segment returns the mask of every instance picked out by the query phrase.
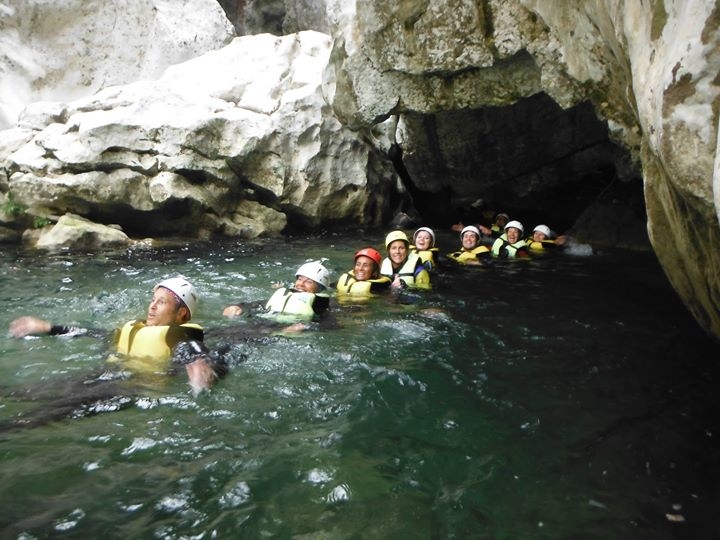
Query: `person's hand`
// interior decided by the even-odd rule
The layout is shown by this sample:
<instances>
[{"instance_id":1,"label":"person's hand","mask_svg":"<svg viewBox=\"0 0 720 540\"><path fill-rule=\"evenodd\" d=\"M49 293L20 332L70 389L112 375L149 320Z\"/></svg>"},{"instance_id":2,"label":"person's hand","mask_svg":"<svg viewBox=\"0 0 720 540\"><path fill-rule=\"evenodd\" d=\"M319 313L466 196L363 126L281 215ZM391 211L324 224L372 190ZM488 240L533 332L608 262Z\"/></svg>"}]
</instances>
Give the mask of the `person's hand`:
<instances>
[{"instance_id":1,"label":"person's hand","mask_svg":"<svg viewBox=\"0 0 720 540\"><path fill-rule=\"evenodd\" d=\"M282 332L285 333L295 333L304 331L308 328L306 324L301 322L297 322L284 328Z\"/></svg>"},{"instance_id":2,"label":"person's hand","mask_svg":"<svg viewBox=\"0 0 720 540\"><path fill-rule=\"evenodd\" d=\"M231 318L239 316L243 314L243 308L238 305L231 305L224 308L223 312L223 316Z\"/></svg>"},{"instance_id":3,"label":"person's hand","mask_svg":"<svg viewBox=\"0 0 720 540\"><path fill-rule=\"evenodd\" d=\"M216 383L218 378L215 372L209 364L204 358L198 358L198 359L186 365L186 370L188 377L188 381L194 396L196 396L202 391L210 388Z\"/></svg>"},{"instance_id":4,"label":"person's hand","mask_svg":"<svg viewBox=\"0 0 720 540\"><path fill-rule=\"evenodd\" d=\"M563 245L567 243L567 236L565 235L560 235L555 238L555 243L558 245Z\"/></svg>"},{"instance_id":5,"label":"person's hand","mask_svg":"<svg viewBox=\"0 0 720 540\"><path fill-rule=\"evenodd\" d=\"M14 320L10 323L9 330L12 336L16 338L21 338L29 335L48 334L51 328L51 322L30 316L24 316Z\"/></svg>"},{"instance_id":6,"label":"person's hand","mask_svg":"<svg viewBox=\"0 0 720 540\"><path fill-rule=\"evenodd\" d=\"M401 280L399 274L395 274L393 280L391 284L391 288L396 289L401 289L405 287L405 283Z\"/></svg>"}]
</instances>

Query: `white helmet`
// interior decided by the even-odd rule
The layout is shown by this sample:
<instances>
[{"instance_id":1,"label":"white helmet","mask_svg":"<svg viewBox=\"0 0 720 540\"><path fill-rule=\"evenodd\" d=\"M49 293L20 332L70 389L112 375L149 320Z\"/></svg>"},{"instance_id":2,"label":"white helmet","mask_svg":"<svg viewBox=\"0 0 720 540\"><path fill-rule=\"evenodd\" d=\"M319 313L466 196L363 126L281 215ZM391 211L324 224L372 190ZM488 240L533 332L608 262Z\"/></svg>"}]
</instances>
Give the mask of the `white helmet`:
<instances>
[{"instance_id":1,"label":"white helmet","mask_svg":"<svg viewBox=\"0 0 720 540\"><path fill-rule=\"evenodd\" d=\"M197 307L199 296L195 287L182 277L174 277L162 281L153 287L153 291L157 290L160 287L166 288L175 294L184 304L189 309L191 319Z\"/></svg>"},{"instance_id":2,"label":"white helmet","mask_svg":"<svg viewBox=\"0 0 720 540\"><path fill-rule=\"evenodd\" d=\"M524 233L524 228L521 222L517 221L518 220L514 220L509 222L505 225L504 230L506 231L510 228L515 228L519 230L521 235Z\"/></svg>"},{"instance_id":3,"label":"white helmet","mask_svg":"<svg viewBox=\"0 0 720 540\"><path fill-rule=\"evenodd\" d=\"M539 225L537 225L533 230L533 232L540 232L544 234L547 238L551 238L551 231L549 227L543 224Z\"/></svg>"},{"instance_id":4,"label":"white helmet","mask_svg":"<svg viewBox=\"0 0 720 540\"><path fill-rule=\"evenodd\" d=\"M423 231L429 234L431 238L431 246L432 248L435 244L435 236L434 232L431 228L427 227L421 227L417 229L413 235L413 243L415 243L417 235L421 232Z\"/></svg>"},{"instance_id":5,"label":"white helmet","mask_svg":"<svg viewBox=\"0 0 720 540\"><path fill-rule=\"evenodd\" d=\"M303 264L296 272L296 277L301 276L305 277L314 281L324 288L329 288L329 271L318 261L314 261Z\"/></svg>"},{"instance_id":6,"label":"white helmet","mask_svg":"<svg viewBox=\"0 0 720 540\"><path fill-rule=\"evenodd\" d=\"M462 242L463 237L466 232L472 232L477 235L478 239L481 238L481 234L478 228L474 226L470 225L468 225L463 228L460 234L460 238Z\"/></svg>"}]
</instances>

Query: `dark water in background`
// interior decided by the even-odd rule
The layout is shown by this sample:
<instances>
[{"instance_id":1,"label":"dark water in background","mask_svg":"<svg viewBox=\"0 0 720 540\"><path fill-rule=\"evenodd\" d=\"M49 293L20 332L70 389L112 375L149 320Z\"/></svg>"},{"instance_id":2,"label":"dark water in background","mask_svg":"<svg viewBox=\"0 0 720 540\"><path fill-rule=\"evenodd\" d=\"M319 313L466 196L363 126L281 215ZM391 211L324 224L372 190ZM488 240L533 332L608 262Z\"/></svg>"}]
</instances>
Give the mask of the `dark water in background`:
<instances>
[{"instance_id":1,"label":"dark water in background","mask_svg":"<svg viewBox=\"0 0 720 540\"><path fill-rule=\"evenodd\" d=\"M601 253L590 256L567 255L482 268L443 270L430 293L398 299L381 298L365 305L334 305L338 328L291 337L237 341L230 355L240 362L213 392L193 400L182 377L131 381L113 387L91 416L62 419L0 435L0 529L6 538L259 538L698 539L720 538L718 519L720 455L716 392L719 380L718 343L708 338L685 311L651 255L630 253ZM336 236L242 245L232 243L109 254L40 256L5 250L0 259L1 326L24 314L109 329L144 313L152 284L179 271L194 282L204 295L197 319L208 328L229 324L219 314L229 301L267 299L272 281L289 281L296 268L307 259L325 257L334 277L351 266L354 249L382 242L380 236L354 239ZM51 338L20 340L0 337L0 422L68 397L103 365L109 346L100 340ZM443 237L443 252L455 249L455 235Z\"/></svg>"}]
</instances>

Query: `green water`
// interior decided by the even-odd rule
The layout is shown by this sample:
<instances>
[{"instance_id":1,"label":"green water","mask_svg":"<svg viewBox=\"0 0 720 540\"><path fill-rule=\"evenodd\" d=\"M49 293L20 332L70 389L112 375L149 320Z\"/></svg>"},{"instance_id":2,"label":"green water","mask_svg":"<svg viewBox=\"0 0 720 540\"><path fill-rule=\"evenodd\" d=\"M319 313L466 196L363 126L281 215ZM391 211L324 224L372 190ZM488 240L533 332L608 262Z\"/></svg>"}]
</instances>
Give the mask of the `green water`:
<instances>
[{"instance_id":1,"label":"green water","mask_svg":"<svg viewBox=\"0 0 720 540\"><path fill-rule=\"evenodd\" d=\"M219 538L638 539L717 538L719 451L716 406L718 344L705 336L685 312L651 256L601 252L591 256L564 256L464 270L446 269L436 276L433 292L402 298L379 298L366 305L333 305L334 327L297 336L250 339L239 330L231 348L232 372L212 392L193 399L182 376L117 383L91 410L52 420L52 407L73 397L102 367L110 347L103 339L47 337L21 340L0 337L0 421L41 409L49 420L0 434L0 528L3 538ZM267 299L271 282L288 282L301 262L323 256L335 279L351 266L354 249L381 241L381 234L362 238L330 236L248 244L220 243L99 255L74 254L38 255L5 249L0 259L1 326L24 314L108 330L144 314L153 283L181 272L203 293L197 320L209 329L231 324L220 316L224 304ZM231 339L209 333L209 346ZM452 251L455 235L441 238Z\"/></svg>"}]
</instances>

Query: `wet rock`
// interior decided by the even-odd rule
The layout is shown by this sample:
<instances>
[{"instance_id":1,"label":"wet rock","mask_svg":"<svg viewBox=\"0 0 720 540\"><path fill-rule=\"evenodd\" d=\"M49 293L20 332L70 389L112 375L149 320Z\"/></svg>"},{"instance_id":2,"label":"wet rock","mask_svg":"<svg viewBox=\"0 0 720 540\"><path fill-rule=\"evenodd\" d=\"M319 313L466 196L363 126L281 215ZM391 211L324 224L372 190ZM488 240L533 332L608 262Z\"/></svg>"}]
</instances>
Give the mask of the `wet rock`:
<instances>
[{"instance_id":1,"label":"wet rock","mask_svg":"<svg viewBox=\"0 0 720 540\"><path fill-rule=\"evenodd\" d=\"M131 241L125 233L117 227L107 226L95 223L76 215L66 214L58 219L57 223L37 231L37 237L34 241L34 247L49 250L59 250L64 248L77 249L94 249L110 247L118 247L130 245ZM25 239L32 242L32 235L26 235Z\"/></svg>"}]
</instances>

